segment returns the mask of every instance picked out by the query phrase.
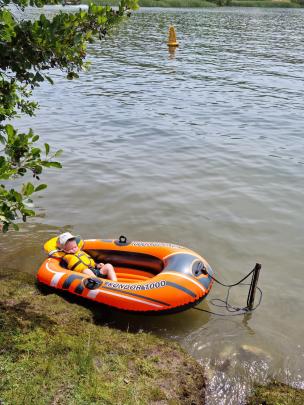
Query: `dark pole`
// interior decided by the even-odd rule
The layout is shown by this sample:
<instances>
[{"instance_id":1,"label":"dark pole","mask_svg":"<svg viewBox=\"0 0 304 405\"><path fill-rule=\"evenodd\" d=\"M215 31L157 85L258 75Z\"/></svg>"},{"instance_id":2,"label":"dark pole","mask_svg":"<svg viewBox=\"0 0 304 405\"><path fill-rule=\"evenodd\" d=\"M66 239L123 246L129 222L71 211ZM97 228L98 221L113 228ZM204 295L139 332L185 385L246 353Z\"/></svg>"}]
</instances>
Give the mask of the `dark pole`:
<instances>
[{"instance_id":1,"label":"dark pole","mask_svg":"<svg viewBox=\"0 0 304 405\"><path fill-rule=\"evenodd\" d=\"M250 311L253 309L254 302L256 290L257 285L261 268L261 264L257 263L256 263L253 274L252 273L252 278L248 295L247 302L247 310Z\"/></svg>"}]
</instances>

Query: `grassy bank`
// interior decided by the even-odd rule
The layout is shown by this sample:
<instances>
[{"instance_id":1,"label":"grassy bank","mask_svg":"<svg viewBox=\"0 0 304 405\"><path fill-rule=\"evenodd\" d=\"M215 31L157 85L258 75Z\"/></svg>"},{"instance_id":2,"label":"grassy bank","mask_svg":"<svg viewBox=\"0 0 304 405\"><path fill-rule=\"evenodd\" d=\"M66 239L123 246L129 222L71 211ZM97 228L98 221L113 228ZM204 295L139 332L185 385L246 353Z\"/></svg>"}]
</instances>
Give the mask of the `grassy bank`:
<instances>
[{"instance_id":1,"label":"grassy bank","mask_svg":"<svg viewBox=\"0 0 304 405\"><path fill-rule=\"evenodd\" d=\"M257 7L272 8L276 7L283 8L293 8L304 7L304 0L208 0L210 1L202 0L139 0L139 5L142 7L157 7L190 8L213 7L221 6L240 7ZM101 5L111 5L116 6L119 4L119 0L92 0L95 3ZM90 0L83 0L84 3L89 3Z\"/></svg>"},{"instance_id":2,"label":"grassy bank","mask_svg":"<svg viewBox=\"0 0 304 405\"><path fill-rule=\"evenodd\" d=\"M296 389L284 384L277 382L272 382L265 386L256 386L252 394L248 399L246 405L261 405L259 404L268 405L304 405L304 390Z\"/></svg>"},{"instance_id":3,"label":"grassy bank","mask_svg":"<svg viewBox=\"0 0 304 405\"><path fill-rule=\"evenodd\" d=\"M133 334L105 326L103 307L83 304L52 293L46 294L35 287L34 278L26 274L18 273L13 280L8 275L1 278L0 317L0 403L6 405L41 404L76 404L133 404L204 404L204 389L205 381L202 367L198 364L177 345L166 342L146 333Z\"/></svg>"},{"instance_id":4,"label":"grassy bank","mask_svg":"<svg viewBox=\"0 0 304 405\"><path fill-rule=\"evenodd\" d=\"M108 314L109 310L99 305L64 294L56 294L52 291L36 287L34 277L26 273L15 273L11 271L1 276L0 317L0 405L32 404L37 405L91 405L95 404L110 405L142 405L146 404L169 405L203 405L205 401L205 380L203 368L177 345L146 333L132 333L107 326ZM304 403L304 391L293 389L282 384L269 384L268 386L256 387L253 395L248 400L247 405L263 404L268 405L299 405Z\"/></svg>"}]
</instances>

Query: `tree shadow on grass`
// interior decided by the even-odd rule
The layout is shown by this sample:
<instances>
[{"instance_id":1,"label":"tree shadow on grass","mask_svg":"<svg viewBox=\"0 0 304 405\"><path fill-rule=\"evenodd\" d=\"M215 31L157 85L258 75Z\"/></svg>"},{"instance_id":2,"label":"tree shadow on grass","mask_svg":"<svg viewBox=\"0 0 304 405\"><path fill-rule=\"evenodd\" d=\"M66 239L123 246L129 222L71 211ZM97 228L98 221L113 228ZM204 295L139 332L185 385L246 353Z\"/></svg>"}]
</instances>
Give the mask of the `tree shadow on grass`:
<instances>
[{"instance_id":1,"label":"tree shadow on grass","mask_svg":"<svg viewBox=\"0 0 304 405\"><path fill-rule=\"evenodd\" d=\"M100 303L92 301L80 296L69 293L68 291L58 290L43 284L37 282L36 284L37 288L42 295L48 295L55 294L60 297L64 299L67 303L78 305L83 307L91 311L94 324L104 326L110 326L116 329L133 333L137 333L140 328L135 322L130 322L135 320L140 315L131 314L125 311L122 311Z\"/></svg>"},{"instance_id":2,"label":"tree shadow on grass","mask_svg":"<svg viewBox=\"0 0 304 405\"><path fill-rule=\"evenodd\" d=\"M33 330L34 328L39 327L46 329L51 329L49 328L57 323L49 317L43 313L38 313L30 306L30 302L23 300L17 302L13 300L8 300L0 303L0 330L15 332L18 330Z\"/></svg>"}]
</instances>

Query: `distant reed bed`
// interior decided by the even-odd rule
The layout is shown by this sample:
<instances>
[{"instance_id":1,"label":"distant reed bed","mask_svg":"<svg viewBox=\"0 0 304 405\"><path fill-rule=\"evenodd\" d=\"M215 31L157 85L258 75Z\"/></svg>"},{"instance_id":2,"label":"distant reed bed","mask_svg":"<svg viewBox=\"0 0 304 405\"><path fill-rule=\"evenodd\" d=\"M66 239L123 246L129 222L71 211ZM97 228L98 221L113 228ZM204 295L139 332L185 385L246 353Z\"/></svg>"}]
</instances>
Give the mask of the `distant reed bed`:
<instances>
[{"instance_id":1,"label":"distant reed bed","mask_svg":"<svg viewBox=\"0 0 304 405\"><path fill-rule=\"evenodd\" d=\"M245 7L282 8L291 8L304 7L304 0L208 0L210 1L202 0L139 0L139 5L142 7L149 7L172 8L194 8L217 7L223 6L238 7ZM118 6L120 0L83 0L82 2L86 4L92 2L99 5L105 5Z\"/></svg>"},{"instance_id":2,"label":"distant reed bed","mask_svg":"<svg viewBox=\"0 0 304 405\"><path fill-rule=\"evenodd\" d=\"M215 2L202 0L140 0L139 3L140 7L154 7L171 8L169 7L176 8L191 8L210 7L214 7L216 6ZM93 3L100 5L107 5L116 6L119 4L119 0L92 0ZM90 0L86 0L82 2L87 4L91 2Z\"/></svg>"}]
</instances>

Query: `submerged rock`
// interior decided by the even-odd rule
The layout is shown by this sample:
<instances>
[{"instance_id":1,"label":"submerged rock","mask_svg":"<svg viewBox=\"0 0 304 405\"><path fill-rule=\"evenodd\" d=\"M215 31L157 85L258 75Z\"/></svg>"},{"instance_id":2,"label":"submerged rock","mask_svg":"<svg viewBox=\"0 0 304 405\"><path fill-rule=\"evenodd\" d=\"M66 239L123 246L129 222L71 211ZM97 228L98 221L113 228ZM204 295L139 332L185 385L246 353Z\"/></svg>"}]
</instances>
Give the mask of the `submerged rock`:
<instances>
[{"instance_id":1,"label":"submerged rock","mask_svg":"<svg viewBox=\"0 0 304 405\"><path fill-rule=\"evenodd\" d=\"M255 356L261 357L265 357L269 359L271 358L271 355L264 350L260 348L255 346L245 344L241 346L241 350L246 353L251 354Z\"/></svg>"}]
</instances>

